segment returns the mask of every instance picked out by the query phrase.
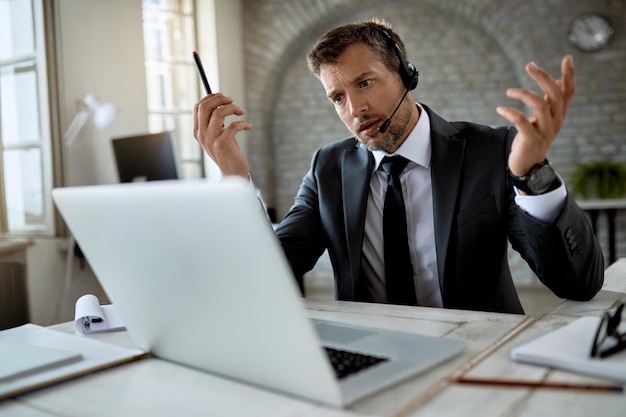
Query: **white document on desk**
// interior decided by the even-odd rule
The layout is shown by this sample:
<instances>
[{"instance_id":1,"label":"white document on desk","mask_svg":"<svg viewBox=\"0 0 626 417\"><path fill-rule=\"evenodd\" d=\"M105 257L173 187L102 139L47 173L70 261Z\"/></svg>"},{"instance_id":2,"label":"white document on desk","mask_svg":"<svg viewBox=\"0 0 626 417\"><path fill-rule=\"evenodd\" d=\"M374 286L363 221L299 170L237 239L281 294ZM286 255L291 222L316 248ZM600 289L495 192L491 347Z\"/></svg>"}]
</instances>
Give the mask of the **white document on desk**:
<instances>
[{"instance_id":1,"label":"white document on desk","mask_svg":"<svg viewBox=\"0 0 626 417\"><path fill-rule=\"evenodd\" d=\"M18 355L10 358L2 357L1 361L13 360L24 363L24 367L20 369L7 369L5 378L0 379L0 400L95 371L144 357L146 353L140 349L123 347L93 339L86 336L60 332L32 324L27 324L22 326L0 331L0 345L12 349L12 355ZM41 352L48 354L54 351L65 351L66 355L60 354L64 359L50 357L41 363L42 366L33 366L27 361L31 354ZM23 350L13 349L16 345L22 345Z\"/></svg>"},{"instance_id":2,"label":"white document on desk","mask_svg":"<svg viewBox=\"0 0 626 417\"><path fill-rule=\"evenodd\" d=\"M591 358L590 353L594 337L601 318L589 316L580 318L565 326L517 347L511 350L511 358L515 361L550 367L614 381L626 385L626 350L605 358Z\"/></svg>"}]
</instances>

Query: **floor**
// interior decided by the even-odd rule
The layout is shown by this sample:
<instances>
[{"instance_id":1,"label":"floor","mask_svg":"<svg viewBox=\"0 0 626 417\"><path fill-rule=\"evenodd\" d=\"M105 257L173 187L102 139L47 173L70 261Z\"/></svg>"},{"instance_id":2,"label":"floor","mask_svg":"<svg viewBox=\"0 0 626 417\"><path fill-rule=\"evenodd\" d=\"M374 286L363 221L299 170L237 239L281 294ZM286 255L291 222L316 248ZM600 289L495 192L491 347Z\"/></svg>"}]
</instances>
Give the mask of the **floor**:
<instances>
[{"instance_id":1,"label":"floor","mask_svg":"<svg viewBox=\"0 0 626 417\"><path fill-rule=\"evenodd\" d=\"M563 300L558 298L549 290L541 284L532 284L528 285L518 286L518 293L525 311L527 315L535 316L536 317L551 311L559 305ZM305 280L305 286L307 298L324 299L334 299L334 291L332 282L328 278L321 276L308 276Z\"/></svg>"}]
</instances>

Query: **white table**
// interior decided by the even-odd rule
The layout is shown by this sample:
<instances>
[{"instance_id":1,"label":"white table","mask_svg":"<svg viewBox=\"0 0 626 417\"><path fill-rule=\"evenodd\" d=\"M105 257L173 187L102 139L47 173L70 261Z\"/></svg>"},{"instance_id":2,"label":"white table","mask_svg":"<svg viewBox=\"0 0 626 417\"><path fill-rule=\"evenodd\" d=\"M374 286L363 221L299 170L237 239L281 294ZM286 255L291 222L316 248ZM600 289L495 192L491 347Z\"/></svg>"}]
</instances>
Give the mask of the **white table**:
<instances>
[{"instance_id":1,"label":"white table","mask_svg":"<svg viewBox=\"0 0 626 417\"><path fill-rule=\"evenodd\" d=\"M523 416L546 415L621 417L626 409L626 394L616 394L598 390L607 386L605 382L545 368L519 364L508 360L508 354L511 347L565 324L582 314L597 313L615 304L626 288L626 259L622 259L606 270L605 284L598 297L587 303L564 302L551 314L538 318L526 316L439 309L330 301L306 301L311 316L357 324L460 339L468 342L468 350L462 355L422 375L359 402L351 410L333 410L157 359L148 358L81 377L0 403L0 416L192 416L201 415L232 416L357 416ZM131 347L132 341L126 331L88 336ZM492 382L498 378L527 382L507 387ZM555 384L594 385L597 389L557 388ZM67 323L52 327L61 331L73 332L73 324ZM536 388L537 383L551 383L553 388Z\"/></svg>"},{"instance_id":2,"label":"white table","mask_svg":"<svg viewBox=\"0 0 626 417\"><path fill-rule=\"evenodd\" d=\"M39 391L20 396L16 401L0 403L0 415L15 415L15 407L31 407L61 416L155 416L159 415L274 416L349 416L355 414L377 416L403 414L438 393L448 385L447 376L502 338L523 328L531 320L528 316L482 313L439 309L393 306L378 304L325 301L306 301L311 317L340 320L348 323L388 328L431 335L456 338L467 341L469 347L465 353L423 375L360 402L350 411L333 410L277 394L154 358L144 359L59 384ZM126 332L114 332L87 336L132 347L132 341ZM61 331L74 332L73 322L52 327Z\"/></svg>"}]
</instances>

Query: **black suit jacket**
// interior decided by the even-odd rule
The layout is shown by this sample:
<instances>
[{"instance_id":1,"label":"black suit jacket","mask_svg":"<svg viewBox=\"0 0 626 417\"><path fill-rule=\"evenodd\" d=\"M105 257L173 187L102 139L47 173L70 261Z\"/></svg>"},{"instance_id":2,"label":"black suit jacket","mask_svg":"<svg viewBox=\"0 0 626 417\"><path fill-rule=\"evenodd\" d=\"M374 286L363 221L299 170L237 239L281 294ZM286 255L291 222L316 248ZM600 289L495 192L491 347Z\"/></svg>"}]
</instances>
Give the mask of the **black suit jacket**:
<instances>
[{"instance_id":1,"label":"black suit jacket","mask_svg":"<svg viewBox=\"0 0 626 417\"><path fill-rule=\"evenodd\" d=\"M585 215L569 195L562 211L552 224L544 224L528 215L514 203L514 193L507 170L507 159L516 130L510 127L494 128L463 122L447 122L425 106L430 118L432 147L431 173L433 194L435 239L440 285L444 307L512 313L523 313L510 273L507 257L507 239L528 263L539 279L559 297L585 301L593 297L602 286L604 265L601 250ZM361 262L366 206L374 157L352 137L321 147L313 157L310 170L304 178L293 205L276 230L277 235L301 287L303 275L311 269L326 248L334 270L336 298L343 300L371 301L364 290Z\"/></svg>"}]
</instances>

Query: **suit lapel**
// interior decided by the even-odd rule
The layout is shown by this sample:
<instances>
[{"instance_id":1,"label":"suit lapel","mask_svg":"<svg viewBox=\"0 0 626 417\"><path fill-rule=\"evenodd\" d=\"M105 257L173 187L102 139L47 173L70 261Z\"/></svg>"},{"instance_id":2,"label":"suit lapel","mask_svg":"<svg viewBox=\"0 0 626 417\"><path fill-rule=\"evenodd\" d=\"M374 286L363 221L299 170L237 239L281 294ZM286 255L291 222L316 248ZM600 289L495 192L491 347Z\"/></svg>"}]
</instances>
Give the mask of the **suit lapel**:
<instances>
[{"instance_id":1,"label":"suit lapel","mask_svg":"<svg viewBox=\"0 0 626 417\"><path fill-rule=\"evenodd\" d=\"M370 174L374 163L372 154L355 143L355 147L344 152L342 168L342 197L344 208L344 222L352 280L352 287L348 290L355 295L356 284L360 276L361 266L361 259L365 217L369 188Z\"/></svg>"},{"instance_id":2,"label":"suit lapel","mask_svg":"<svg viewBox=\"0 0 626 417\"><path fill-rule=\"evenodd\" d=\"M432 146L431 167L431 177L433 193L433 200L435 239L440 285L443 291L443 278L445 274L445 265L452 226L455 214L455 208L461 175L465 145L465 139L456 137L457 131L453 126L424 106L429 113L431 124L431 142Z\"/></svg>"}]
</instances>

